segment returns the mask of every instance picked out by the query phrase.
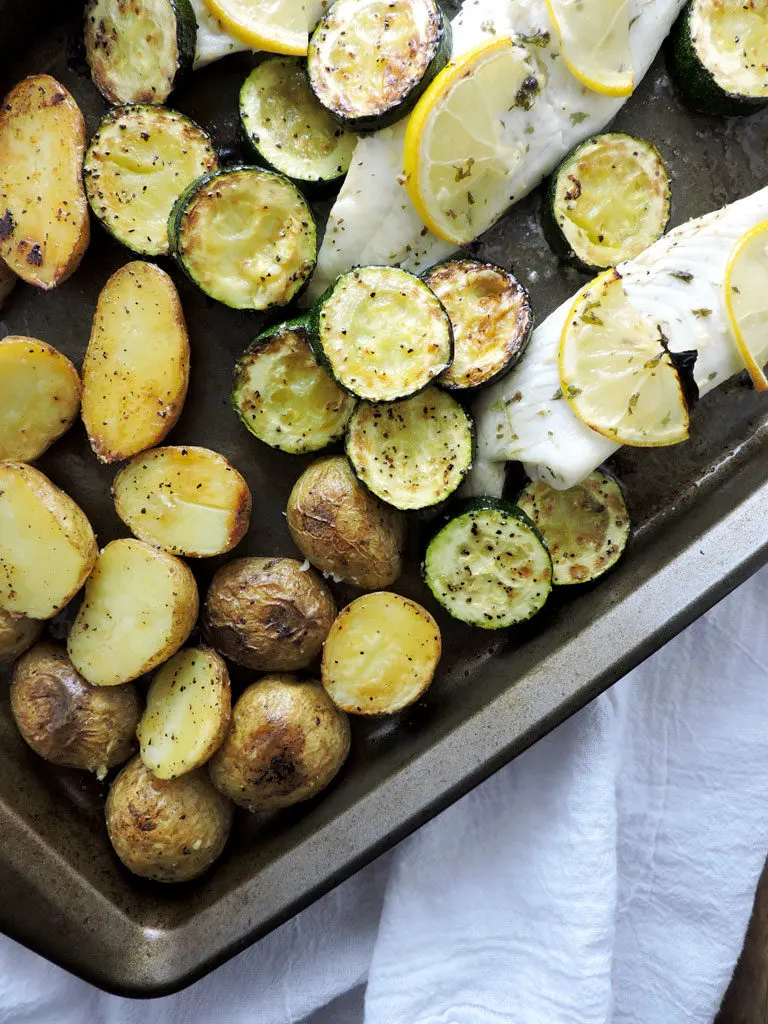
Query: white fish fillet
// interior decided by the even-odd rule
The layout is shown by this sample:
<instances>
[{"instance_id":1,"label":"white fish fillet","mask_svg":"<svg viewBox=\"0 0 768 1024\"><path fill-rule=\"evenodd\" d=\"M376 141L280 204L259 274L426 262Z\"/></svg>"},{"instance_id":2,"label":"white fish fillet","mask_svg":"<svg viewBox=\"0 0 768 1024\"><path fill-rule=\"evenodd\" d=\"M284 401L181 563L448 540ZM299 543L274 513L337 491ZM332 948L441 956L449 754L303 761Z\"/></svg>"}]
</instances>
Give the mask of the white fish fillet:
<instances>
[{"instance_id":1,"label":"white fish fillet","mask_svg":"<svg viewBox=\"0 0 768 1024\"><path fill-rule=\"evenodd\" d=\"M519 170L510 180L510 194L518 201L540 183L574 145L606 126L626 100L604 96L588 90L570 73L560 56L557 37L544 0L467 0L453 23L453 56L458 56L495 35L524 35L549 34L547 45L532 48L546 70L547 82L530 111L516 107L506 118L508 132L531 146ZM415 272L447 256L456 248L426 231L402 184L402 155L406 120L358 141L351 168L331 213L307 300L317 297L337 275L358 264L399 264ZM629 0L631 26L630 37L636 84L643 78L685 0Z\"/></svg>"},{"instance_id":2,"label":"white fish fillet","mask_svg":"<svg viewBox=\"0 0 768 1024\"><path fill-rule=\"evenodd\" d=\"M195 56L193 66L196 70L232 53L248 51L248 46L228 34L216 17L211 13L203 0L190 0L197 22L197 36ZM308 0L308 24L312 28L325 12L332 0Z\"/></svg>"},{"instance_id":3,"label":"white fish fillet","mask_svg":"<svg viewBox=\"0 0 768 1024\"><path fill-rule=\"evenodd\" d=\"M768 217L768 188L705 216L687 222L654 243L638 257L619 265L627 297L634 307L660 324L672 351L698 350L694 375L702 396L745 368L731 332L723 298L723 282L728 258L736 242L745 232ZM544 479L559 489L576 485L620 446L582 424L565 399L552 400L559 391L558 353L561 333L573 300L566 301L537 328L519 365L503 380L479 397L474 409L478 430L478 460L468 483L470 493L501 493L505 461L522 461L531 478ZM754 353L761 365L768 362L768 336L761 351Z\"/></svg>"}]
</instances>

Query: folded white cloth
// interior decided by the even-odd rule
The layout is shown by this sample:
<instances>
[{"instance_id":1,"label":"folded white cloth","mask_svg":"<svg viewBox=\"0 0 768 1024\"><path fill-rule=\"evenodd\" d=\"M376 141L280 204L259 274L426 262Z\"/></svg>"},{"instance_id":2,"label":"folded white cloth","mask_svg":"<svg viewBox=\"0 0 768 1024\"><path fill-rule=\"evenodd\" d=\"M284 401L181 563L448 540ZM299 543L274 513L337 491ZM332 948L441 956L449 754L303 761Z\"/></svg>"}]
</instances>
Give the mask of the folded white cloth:
<instances>
[{"instance_id":1,"label":"folded white cloth","mask_svg":"<svg viewBox=\"0 0 768 1024\"><path fill-rule=\"evenodd\" d=\"M366 980L364 1024L707 1024L712 1021L740 950L768 840L768 568L583 711L387 855L238 958L183 993L145 1004L103 995L5 939L0 944L0 1023L65 1024L293 1024ZM320 1012L305 1024L347 1024L364 1019L352 1000Z\"/></svg>"}]
</instances>

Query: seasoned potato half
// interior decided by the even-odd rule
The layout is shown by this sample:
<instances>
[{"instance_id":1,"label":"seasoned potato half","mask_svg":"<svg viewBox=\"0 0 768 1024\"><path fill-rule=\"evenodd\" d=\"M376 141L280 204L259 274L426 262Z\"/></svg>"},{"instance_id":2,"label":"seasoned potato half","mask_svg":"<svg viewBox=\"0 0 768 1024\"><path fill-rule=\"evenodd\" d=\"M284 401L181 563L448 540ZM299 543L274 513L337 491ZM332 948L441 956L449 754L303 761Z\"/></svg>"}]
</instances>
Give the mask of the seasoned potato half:
<instances>
[{"instance_id":1,"label":"seasoned potato half","mask_svg":"<svg viewBox=\"0 0 768 1024\"><path fill-rule=\"evenodd\" d=\"M137 756L125 766L112 785L106 803L106 821L109 838L119 858L135 874L162 882L183 882L196 878L209 868L222 852L230 832L234 807L212 784L203 768L172 780L158 780Z\"/></svg>"},{"instance_id":2,"label":"seasoned potato half","mask_svg":"<svg viewBox=\"0 0 768 1024\"><path fill-rule=\"evenodd\" d=\"M168 446L152 450L136 457L117 474L112 491L118 515L136 536L159 548L185 556L202 557L222 554L232 549L247 532L252 504L250 491L245 480L223 456L206 448L187 446Z\"/></svg>"},{"instance_id":3,"label":"seasoned potato half","mask_svg":"<svg viewBox=\"0 0 768 1024\"><path fill-rule=\"evenodd\" d=\"M404 546L407 532L405 518L400 512L381 503L359 483L346 457L337 455L323 458L310 465L299 478L290 495L286 513L289 528L294 541L308 560L323 572L331 573L364 589L375 590L391 585L402 572Z\"/></svg>"},{"instance_id":4,"label":"seasoned potato half","mask_svg":"<svg viewBox=\"0 0 768 1024\"><path fill-rule=\"evenodd\" d=\"M178 294L170 276L153 264L137 261L127 264L111 276L100 294L83 366L82 414L91 446L100 460L108 463L128 458L159 443L176 423L185 400L189 376L189 340Z\"/></svg>"},{"instance_id":5,"label":"seasoned potato half","mask_svg":"<svg viewBox=\"0 0 768 1024\"><path fill-rule=\"evenodd\" d=\"M208 643L225 656L244 666L261 671L288 671L306 667L319 653L336 615L336 606L331 592L315 572L293 559L252 557L232 560L215 574L206 597L202 620L203 632Z\"/></svg>"},{"instance_id":6,"label":"seasoned potato half","mask_svg":"<svg viewBox=\"0 0 768 1024\"><path fill-rule=\"evenodd\" d=\"M334 623L324 647L322 663L322 682L333 701L345 711L361 714L393 714L417 700L431 683L441 655L441 635L438 625L428 611L418 604L397 594L380 592L361 596L343 609Z\"/></svg>"},{"instance_id":7,"label":"seasoned potato half","mask_svg":"<svg viewBox=\"0 0 768 1024\"><path fill-rule=\"evenodd\" d=\"M18 279L16 275L10 269L4 261L0 257L0 308L1 310L6 300L13 290Z\"/></svg>"},{"instance_id":8,"label":"seasoned potato half","mask_svg":"<svg viewBox=\"0 0 768 1024\"><path fill-rule=\"evenodd\" d=\"M230 681L225 661L211 648L200 647L181 650L155 673L147 695L147 706L138 728L138 736L142 760L155 776L162 779L171 779L189 772L205 763L221 744L230 721L231 705Z\"/></svg>"},{"instance_id":9,"label":"seasoned potato half","mask_svg":"<svg viewBox=\"0 0 768 1024\"><path fill-rule=\"evenodd\" d=\"M10 692L12 713L23 738L36 753L52 763L91 771L102 779L109 769L126 762L136 750L136 729L141 715L142 701L133 684L108 689L90 686L74 668L64 648L51 643L41 642L23 655L14 666Z\"/></svg>"},{"instance_id":10,"label":"seasoned potato half","mask_svg":"<svg viewBox=\"0 0 768 1024\"><path fill-rule=\"evenodd\" d=\"M24 462L0 462L0 608L38 619L51 618L77 593L93 568L97 553L97 545L90 523L78 505L43 474Z\"/></svg>"},{"instance_id":11,"label":"seasoned potato half","mask_svg":"<svg viewBox=\"0 0 768 1024\"><path fill-rule=\"evenodd\" d=\"M350 727L346 715L335 706L319 683L285 675L266 675L244 691L234 706L230 726L223 743L210 762L209 771L214 785L236 803L252 811L269 811L283 808L312 797L328 785L342 767L350 748Z\"/></svg>"},{"instance_id":12,"label":"seasoned potato half","mask_svg":"<svg viewBox=\"0 0 768 1024\"><path fill-rule=\"evenodd\" d=\"M93 572L87 583L83 602L68 637L68 651L73 664L90 684L100 686L110 686L130 681L151 670L172 656L182 646L194 626L198 611L198 593L194 577L189 567L178 558L154 548L140 540L119 539L110 543L100 552Z\"/></svg>"},{"instance_id":13,"label":"seasoned potato half","mask_svg":"<svg viewBox=\"0 0 768 1024\"><path fill-rule=\"evenodd\" d=\"M80 403L80 380L76 369L67 357L48 344L24 336L8 336L0 341L0 458L31 461L37 458L72 425L77 416Z\"/></svg>"},{"instance_id":14,"label":"seasoned potato half","mask_svg":"<svg viewBox=\"0 0 768 1024\"><path fill-rule=\"evenodd\" d=\"M42 632L43 623L23 615L12 613L0 608L0 663L14 660L36 642Z\"/></svg>"},{"instance_id":15,"label":"seasoned potato half","mask_svg":"<svg viewBox=\"0 0 768 1024\"><path fill-rule=\"evenodd\" d=\"M88 208L82 181L82 164L85 146L85 126L79 107L64 87L49 75L36 75L24 79L5 97L0 108L0 254L13 272L29 283L45 289L54 288L72 274L79 264L89 242Z\"/></svg>"}]
</instances>

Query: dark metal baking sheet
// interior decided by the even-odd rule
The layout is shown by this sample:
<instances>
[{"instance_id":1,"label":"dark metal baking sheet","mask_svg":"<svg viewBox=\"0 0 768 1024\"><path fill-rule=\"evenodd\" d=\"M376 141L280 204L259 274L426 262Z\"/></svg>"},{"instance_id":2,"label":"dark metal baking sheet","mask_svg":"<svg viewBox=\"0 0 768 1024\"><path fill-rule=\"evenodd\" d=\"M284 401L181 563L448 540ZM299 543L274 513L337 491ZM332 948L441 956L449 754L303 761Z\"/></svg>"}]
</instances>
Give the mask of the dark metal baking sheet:
<instances>
[{"instance_id":1,"label":"dark metal baking sheet","mask_svg":"<svg viewBox=\"0 0 768 1024\"><path fill-rule=\"evenodd\" d=\"M424 701L390 721L354 721L353 753L341 777L323 797L270 818L239 814L230 844L218 867L197 884L168 889L134 878L124 871L110 850L103 823L104 788L89 776L50 767L26 748L10 722L6 685L0 684L0 928L36 951L107 990L142 997L182 988L270 930L444 807L581 707L768 560L767 404L741 377L706 398L694 414L692 442L671 450L620 452L613 465L627 487L636 532L626 558L601 586L557 596L531 625L499 638L467 629L439 614L412 569L396 588L428 605L440 620L448 643L440 674ZM185 410L169 441L209 445L227 455L248 479L254 495L253 528L236 553L295 554L282 515L291 485L308 461L269 451L247 435L228 408L233 360L260 329L261 317L229 310L207 299L170 266L179 289L192 336L192 379ZM758 189L768 134L768 115L728 122L690 115L678 105L659 58L616 125L655 140L672 167L674 224ZM78 273L49 295L20 286L0 315L0 333L30 334L52 343L81 362L97 297L109 274L132 257L94 226L92 245ZM63 4L0 0L0 88L4 91L25 74L46 71L61 79L81 105L91 132L105 109L60 18ZM520 204L479 246L479 252L514 269L530 288L539 320L576 289L584 278L558 268L537 230L537 194ZM78 425L41 460L41 468L83 505L103 543L125 532L113 511L108 490L116 469L98 466ZM252 58L237 56L196 74L174 95L172 103L210 128L220 145L236 144L236 93ZM194 565L203 587L215 562ZM420 526L414 522L411 545L414 565ZM341 601L353 592L336 588ZM66 621L53 624L62 636Z\"/></svg>"}]
</instances>

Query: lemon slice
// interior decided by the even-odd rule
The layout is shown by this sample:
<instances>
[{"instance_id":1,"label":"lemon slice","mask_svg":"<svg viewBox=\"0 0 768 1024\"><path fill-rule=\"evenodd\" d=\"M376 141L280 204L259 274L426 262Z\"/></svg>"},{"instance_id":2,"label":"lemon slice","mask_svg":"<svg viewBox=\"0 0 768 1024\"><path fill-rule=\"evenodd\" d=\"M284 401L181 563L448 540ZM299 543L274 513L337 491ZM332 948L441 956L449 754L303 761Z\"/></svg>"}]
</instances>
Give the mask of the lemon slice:
<instances>
[{"instance_id":1,"label":"lemon slice","mask_svg":"<svg viewBox=\"0 0 768 1024\"><path fill-rule=\"evenodd\" d=\"M629 30L630 24L628 0L546 0L548 9L560 40L562 58L573 75L592 91L609 96L621 97L631 95L634 87L633 60L629 43Z\"/></svg>"},{"instance_id":2,"label":"lemon slice","mask_svg":"<svg viewBox=\"0 0 768 1024\"><path fill-rule=\"evenodd\" d=\"M577 295L562 331L559 358L561 390L579 418L592 429L622 444L643 447L665 446L682 442L689 437L689 412L682 381L658 324L632 307L627 298L619 272L612 268L598 277Z\"/></svg>"},{"instance_id":3,"label":"lemon slice","mask_svg":"<svg viewBox=\"0 0 768 1024\"><path fill-rule=\"evenodd\" d=\"M724 298L731 326L738 347L756 390L763 392L768 391L768 381L763 366L768 358L768 221L764 221L747 232L736 244L727 263L724 284Z\"/></svg>"},{"instance_id":4,"label":"lemon slice","mask_svg":"<svg viewBox=\"0 0 768 1024\"><path fill-rule=\"evenodd\" d=\"M407 124L404 146L404 168L408 193L425 225L436 235L458 246L469 242L494 224L509 206L510 198L507 182L523 161L527 147L508 128L511 110L517 106L530 107L543 84L543 77L530 50L506 36L475 48L447 65L436 77L417 104Z\"/></svg>"},{"instance_id":5,"label":"lemon slice","mask_svg":"<svg viewBox=\"0 0 768 1024\"><path fill-rule=\"evenodd\" d=\"M204 0L206 6L231 36L253 49L283 54L303 56L307 55L310 23L310 13L307 8L307 0Z\"/></svg>"}]
</instances>

